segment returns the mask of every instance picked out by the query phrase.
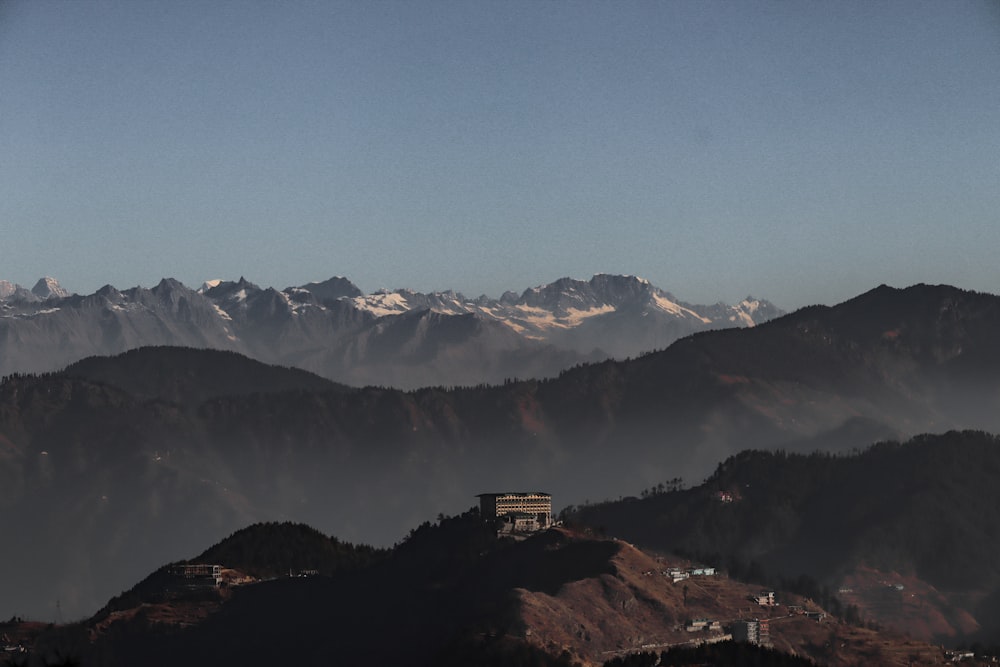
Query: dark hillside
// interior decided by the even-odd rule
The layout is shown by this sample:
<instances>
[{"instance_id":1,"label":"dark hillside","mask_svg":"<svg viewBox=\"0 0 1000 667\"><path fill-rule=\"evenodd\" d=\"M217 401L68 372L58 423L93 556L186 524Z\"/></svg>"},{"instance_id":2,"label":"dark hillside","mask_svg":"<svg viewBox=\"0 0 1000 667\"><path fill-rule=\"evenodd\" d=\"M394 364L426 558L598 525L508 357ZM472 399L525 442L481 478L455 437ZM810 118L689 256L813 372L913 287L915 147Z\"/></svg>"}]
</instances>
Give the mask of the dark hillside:
<instances>
[{"instance_id":1,"label":"dark hillside","mask_svg":"<svg viewBox=\"0 0 1000 667\"><path fill-rule=\"evenodd\" d=\"M66 367L64 374L118 387L141 399L154 398L193 408L208 399L226 396L241 396L257 393L275 393L294 390L315 391L346 390L347 388L303 370L268 365L248 358L238 353L215 350L160 346L134 349L112 357L89 357Z\"/></svg>"},{"instance_id":2,"label":"dark hillside","mask_svg":"<svg viewBox=\"0 0 1000 667\"><path fill-rule=\"evenodd\" d=\"M269 522L251 525L235 532L196 557L180 563L222 565L227 573L264 580L297 575L305 572L312 576L330 577L371 567L387 559L389 551L362 545L355 545L324 535L312 527L302 524ZM227 598L225 590L189 595L167 592L173 580L169 573L170 566L163 566L128 590L113 598L90 620L91 624L101 623L116 613L139 607L145 604L160 604L181 598L203 599L217 603Z\"/></svg>"},{"instance_id":3,"label":"dark hillside","mask_svg":"<svg viewBox=\"0 0 1000 667\"><path fill-rule=\"evenodd\" d=\"M353 545L328 536L305 524L271 522L252 526L239 530L190 561L198 563L219 563L257 578L270 578L306 570L314 570L323 575L330 576L340 572L363 569L387 557L387 551L363 545Z\"/></svg>"}]
</instances>

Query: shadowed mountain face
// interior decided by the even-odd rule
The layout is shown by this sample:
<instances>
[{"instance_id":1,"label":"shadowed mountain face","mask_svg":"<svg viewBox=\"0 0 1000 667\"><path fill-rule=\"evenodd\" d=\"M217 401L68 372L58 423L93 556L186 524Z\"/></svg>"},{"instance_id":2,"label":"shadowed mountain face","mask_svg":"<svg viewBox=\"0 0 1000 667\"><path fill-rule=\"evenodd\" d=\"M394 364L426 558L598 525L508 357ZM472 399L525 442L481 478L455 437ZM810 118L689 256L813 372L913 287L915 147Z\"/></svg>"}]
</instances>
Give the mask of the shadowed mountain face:
<instances>
[{"instance_id":1,"label":"shadowed mountain face","mask_svg":"<svg viewBox=\"0 0 1000 667\"><path fill-rule=\"evenodd\" d=\"M709 328L752 326L781 314L771 303L750 298L736 305L697 306L683 303L644 280L630 276L598 275L588 282L567 279L498 299L469 299L455 292L420 293L410 290L382 291L366 296L345 277L279 290L260 287L242 278L237 281L211 281L196 292L169 278L149 290L139 287L122 292L109 285L86 297L68 294L52 278L41 279L32 291L0 280L0 373L53 371L87 356L117 354L136 347L167 345L237 351L263 362L298 367L342 383L401 387L473 385L518 377L549 377L577 363L631 355L666 346L683 335Z\"/></svg>"},{"instance_id":2,"label":"shadowed mountain face","mask_svg":"<svg viewBox=\"0 0 1000 667\"><path fill-rule=\"evenodd\" d=\"M0 554L0 566L19 577L0 579L0 596L9 612L50 616L57 598L66 614L85 614L157 564L192 552L196 546L256 520L301 520L352 542L389 544L429 516L467 506L474 494L494 490L548 490L559 505L619 496L679 476L697 482L733 453L751 447L843 451L889 437L957 428L1000 430L1000 353L1000 298L943 287L919 286L905 290L878 289L836 307L807 309L757 327L704 333L681 340L664 351L625 361L576 367L554 379L457 390L425 389L411 392L374 388L349 391L298 371L266 367L228 353L150 350L79 364L69 373L7 379L0 387L0 531L24 541L25 548Z\"/></svg>"}]
</instances>

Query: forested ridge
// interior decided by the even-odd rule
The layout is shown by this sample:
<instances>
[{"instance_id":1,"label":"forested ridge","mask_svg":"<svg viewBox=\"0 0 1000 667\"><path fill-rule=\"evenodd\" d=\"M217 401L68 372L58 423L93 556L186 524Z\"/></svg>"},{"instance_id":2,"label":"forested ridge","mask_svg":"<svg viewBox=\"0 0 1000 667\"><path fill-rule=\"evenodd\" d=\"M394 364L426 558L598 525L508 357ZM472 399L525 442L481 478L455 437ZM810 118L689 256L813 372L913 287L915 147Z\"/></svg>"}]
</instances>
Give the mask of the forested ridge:
<instances>
[{"instance_id":1,"label":"forested ridge","mask_svg":"<svg viewBox=\"0 0 1000 667\"><path fill-rule=\"evenodd\" d=\"M1000 437L980 431L954 431L939 435L922 435L905 442L887 441L842 456L828 453L792 454L780 451L745 451L726 459L704 483L694 488L667 491L657 487L639 497L569 509L567 518L647 546L681 552L715 563L745 568L752 563L757 575L795 576L804 573L827 579L857 564L912 573L940 588L984 590L1000 586L1000 562L995 558L1000 540Z\"/></svg>"}]
</instances>

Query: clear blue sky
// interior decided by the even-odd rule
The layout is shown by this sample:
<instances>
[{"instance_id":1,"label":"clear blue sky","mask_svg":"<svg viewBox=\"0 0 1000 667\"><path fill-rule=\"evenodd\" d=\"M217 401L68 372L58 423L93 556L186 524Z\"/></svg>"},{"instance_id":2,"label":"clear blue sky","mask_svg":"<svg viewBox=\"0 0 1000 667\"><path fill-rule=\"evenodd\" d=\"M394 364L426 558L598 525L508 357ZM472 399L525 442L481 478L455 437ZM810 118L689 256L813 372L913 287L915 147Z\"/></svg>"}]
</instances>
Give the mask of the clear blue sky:
<instances>
[{"instance_id":1,"label":"clear blue sky","mask_svg":"<svg viewBox=\"0 0 1000 667\"><path fill-rule=\"evenodd\" d=\"M335 2L0 0L0 277L27 285L53 274L69 290L87 294L108 282L122 289L172 276L193 287L210 278L246 278L279 288L343 274L363 288L457 289L472 297L600 272L639 274L689 302L735 301L751 293L788 308L843 300L879 284L943 283L1000 293L1000 4L994 0L711 2Z\"/></svg>"}]
</instances>

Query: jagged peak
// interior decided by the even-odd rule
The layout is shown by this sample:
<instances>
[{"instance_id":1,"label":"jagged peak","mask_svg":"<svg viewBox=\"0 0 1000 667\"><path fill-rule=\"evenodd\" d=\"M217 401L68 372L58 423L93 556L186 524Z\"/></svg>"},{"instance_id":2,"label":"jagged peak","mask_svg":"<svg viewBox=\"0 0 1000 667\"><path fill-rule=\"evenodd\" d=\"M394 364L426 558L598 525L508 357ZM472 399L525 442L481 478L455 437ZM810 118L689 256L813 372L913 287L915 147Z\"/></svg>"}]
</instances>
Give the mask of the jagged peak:
<instances>
[{"instance_id":1,"label":"jagged peak","mask_svg":"<svg viewBox=\"0 0 1000 667\"><path fill-rule=\"evenodd\" d=\"M163 290L171 291L178 290L183 290L188 291L188 288L181 282L171 277L165 277L160 280L158 284L154 287L152 291L157 292Z\"/></svg>"},{"instance_id":2,"label":"jagged peak","mask_svg":"<svg viewBox=\"0 0 1000 667\"><path fill-rule=\"evenodd\" d=\"M61 298L69 296L69 292L62 288L56 279L48 276L39 279L31 291L35 295L44 300L51 298Z\"/></svg>"},{"instance_id":3,"label":"jagged peak","mask_svg":"<svg viewBox=\"0 0 1000 667\"><path fill-rule=\"evenodd\" d=\"M298 289L306 290L314 294L319 299L327 299L352 298L363 296L363 292L355 284L345 277L341 276L335 276L321 282L312 282L299 286Z\"/></svg>"},{"instance_id":4,"label":"jagged peak","mask_svg":"<svg viewBox=\"0 0 1000 667\"><path fill-rule=\"evenodd\" d=\"M120 291L111 284L106 284L95 292L96 295L105 297L112 296L120 296Z\"/></svg>"}]
</instances>

